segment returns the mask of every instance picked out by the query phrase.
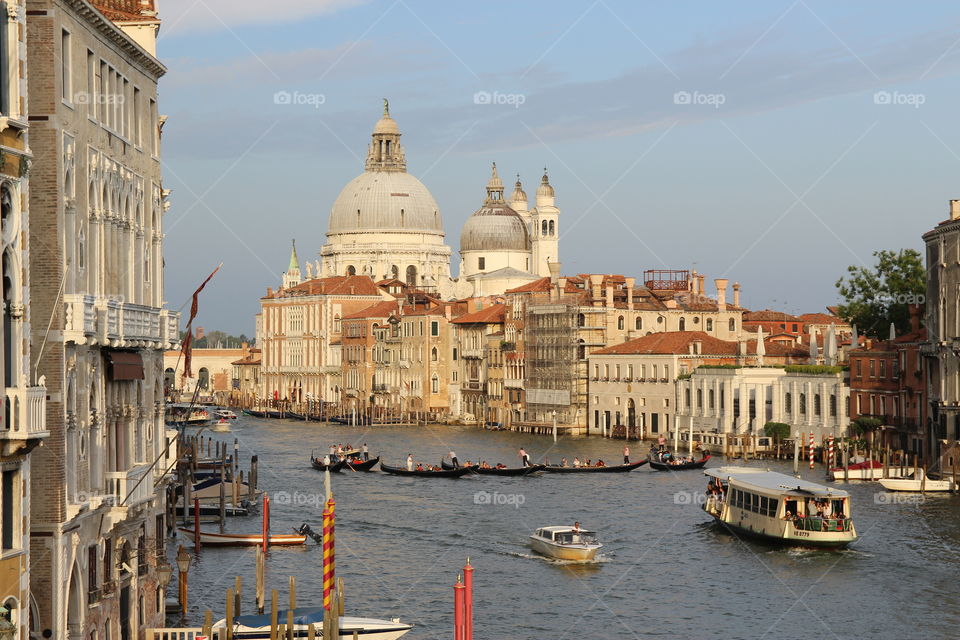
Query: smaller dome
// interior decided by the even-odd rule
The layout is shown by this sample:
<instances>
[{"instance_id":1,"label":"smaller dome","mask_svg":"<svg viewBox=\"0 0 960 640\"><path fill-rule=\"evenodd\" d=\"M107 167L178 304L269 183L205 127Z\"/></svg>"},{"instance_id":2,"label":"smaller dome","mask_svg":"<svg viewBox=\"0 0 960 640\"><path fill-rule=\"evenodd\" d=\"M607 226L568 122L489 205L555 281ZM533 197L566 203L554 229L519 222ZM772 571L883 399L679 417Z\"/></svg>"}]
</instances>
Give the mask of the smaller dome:
<instances>
[{"instance_id":1,"label":"smaller dome","mask_svg":"<svg viewBox=\"0 0 960 640\"><path fill-rule=\"evenodd\" d=\"M492 174L490 179L487 184L487 188L488 192L495 191L503 191L503 182L499 177L497 171L496 164L495 161L492 165Z\"/></svg>"},{"instance_id":2,"label":"smaller dome","mask_svg":"<svg viewBox=\"0 0 960 640\"><path fill-rule=\"evenodd\" d=\"M467 220L461 233L460 251L529 251L531 247L529 235L525 222L514 210L502 203L487 203Z\"/></svg>"},{"instance_id":3,"label":"smaller dome","mask_svg":"<svg viewBox=\"0 0 960 640\"><path fill-rule=\"evenodd\" d=\"M554 197L555 195L554 188L550 185L547 173L545 167L544 171L544 175L542 177L541 183L536 192L537 196L541 196Z\"/></svg>"},{"instance_id":4,"label":"smaller dome","mask_svg":"<svg viewBox=\"0 0 960 640\"><path fill-rule=\"evenodd\" d=\"M519 175L517 173L517 180L515 184L515 188L512 194L511 199L512 202L527 202L528 199L526 194L523 190Z\"/></svg>"},{"instance_id":5,"label":"smaller dome","mask_svg":"<svg viewBox=\"0 0 960 640\"><path fill-rule=\"evenodd\" d=\"M373 133L376 134L399 134L400 132L396 121L388 115L384 115L376 124Z\"/></svg>"}]
</instances>

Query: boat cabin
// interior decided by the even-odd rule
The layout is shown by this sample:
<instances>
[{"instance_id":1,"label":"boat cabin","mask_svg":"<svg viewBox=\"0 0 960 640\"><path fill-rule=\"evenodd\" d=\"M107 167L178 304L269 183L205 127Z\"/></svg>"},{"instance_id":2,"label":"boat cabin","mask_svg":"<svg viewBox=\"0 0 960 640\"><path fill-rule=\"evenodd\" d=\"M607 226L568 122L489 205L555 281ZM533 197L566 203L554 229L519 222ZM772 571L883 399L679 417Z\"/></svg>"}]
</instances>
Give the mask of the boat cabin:
<instances>
[{"instance_id":1,"label":"boat cabin","mask_svg":"<svg viewBox=\"0 0 960 640\"><path fill-rule=\"evenodd\" d=\"M588 544L593 544L596 540L596 536L595 532L582 529L578 533L569 527L547 527L536 530L535 535L559 545Z\"/></svg>"}]
</instances>

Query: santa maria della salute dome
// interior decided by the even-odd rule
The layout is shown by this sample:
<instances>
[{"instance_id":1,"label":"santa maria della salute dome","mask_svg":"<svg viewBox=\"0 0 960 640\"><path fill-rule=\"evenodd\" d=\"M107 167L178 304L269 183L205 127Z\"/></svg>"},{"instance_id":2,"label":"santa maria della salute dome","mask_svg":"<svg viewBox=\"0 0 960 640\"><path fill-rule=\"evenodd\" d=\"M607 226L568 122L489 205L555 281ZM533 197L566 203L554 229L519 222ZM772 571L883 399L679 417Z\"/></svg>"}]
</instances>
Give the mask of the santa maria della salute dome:
<instances>
[{"instance_id":1,"label":"santa maria della salute dome","mask_svg":"<svg viewBox=\"0 0 960 640\"><path fill-rule=\"evenodd\" d=\"M558 261L558 211L553 202L553 190L544 174L538 194L537 208L527 211L525 202L504 202L502 188L489 191L484 208L469 219L466 227L470 238L487 237L487 242L461 247L461 277L455 281L450 274L451 249L445 242L445 234L439 206L425 185L408 171L399 127L391 115L385 99L383 115L374 126L363 172L344 187L331 208L325 245L321 248L317 276L366 275L376 280L397 279L445 298L500 293L507 287L520 285L548 274L546 263ZM544 199L538 197L547 190L551 197ZM505 219L513 223L507 228L502 225ZM515 193L522 192L518 178ZM494 209L498 215L482 215ZM516 238L503 236L515 233Z\"/></svg>"}]
</instances>

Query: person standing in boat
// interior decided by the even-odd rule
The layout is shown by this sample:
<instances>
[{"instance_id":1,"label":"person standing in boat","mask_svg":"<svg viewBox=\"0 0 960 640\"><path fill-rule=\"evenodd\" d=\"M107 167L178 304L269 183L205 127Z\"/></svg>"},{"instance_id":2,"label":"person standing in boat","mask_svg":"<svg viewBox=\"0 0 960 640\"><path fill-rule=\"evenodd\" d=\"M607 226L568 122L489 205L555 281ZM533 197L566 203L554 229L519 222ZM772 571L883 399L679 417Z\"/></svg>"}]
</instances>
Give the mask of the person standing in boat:
<instances>
[{"instance_id":1,"label":"person standing in boat","mask_svg":"<svg viewBox=\"0 0 960 640\"><path fill-rule=\"evenodd\" d=\"M529 456L523 448L519 448L518 454L522 462L522 466L526 467L530 466Z\"/></svg>"},{"instance_id":2,"label":"person standing in boat","mask_svg":"<svg viewBox=\"0 0 960 640\"><path fill-rule=\"evenodd\" d=\"M630 464L630 459L629 461L630 454L630 450L628 445L624 447L623 452L623 464Z\"/></svg>"},{"instance_id":3,"label":"person standing in boat","mask_svg":"<svg viewBox=\"0 0 960 640\"><path fill-rule=\"evenodd\" d=\"M414 469L414 462L413 458L412 453L409 453L407 459L407 470L409 471L413 471Z\"/></svg>"},{"instance_id":4,"label":"person standing in boat","mask_svg":"<svg viewBox=\"0 0 960 640\"><path fill-rule=\"evenodd\" d=\"M366 443L363 443L362 448L362 454L364 462L369 460L369 451L368 447Z\"/></svg>"},{"instance_id":5,"label":"person standing in boat","mask_svg":"<svg viewBox=\"0 0 960 640\"><path fill-rule=\"evenodd\" d=\"M661 434L658 438L658 448L661 452L665 450L665 446L666 442L665 437Z\"/></svg>"},{"instance_id":6,"label":"person standing in boat","mask_svg":"<svg viewBox=\"0 0 960 640\"><path fill-rule=\"evenodd\" d=\"M452 464L455 469L460 467L458 459L456 453L452 449L449 453L449 456L451 459Z\"/></svg>"}]
</instances>

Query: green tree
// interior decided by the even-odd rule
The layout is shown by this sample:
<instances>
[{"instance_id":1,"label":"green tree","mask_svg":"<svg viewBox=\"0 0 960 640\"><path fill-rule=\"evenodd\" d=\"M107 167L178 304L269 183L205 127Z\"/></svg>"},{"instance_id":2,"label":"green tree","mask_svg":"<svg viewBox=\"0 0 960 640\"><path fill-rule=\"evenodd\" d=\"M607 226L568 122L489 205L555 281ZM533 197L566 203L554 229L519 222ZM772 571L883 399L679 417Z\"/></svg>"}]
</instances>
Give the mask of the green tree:
<instances>
[{"instance_id":1,"label":"green tree","mask_svg":"<svg viewBox=\"0 0 960 640\"><path fill-rule=\"evenodd\" d=\"M766 436L775 438L775 440L782 440L787 438L790 436L791 428L789 424L778 422L771 422L766 423L764 426L764 432Z\"/></svg>"},{"instance_id":2,"label":"green tree","mask_svg":"<svg viewBox=\"0 0 960 640\"><path fill-rule=\"evenodd\" d=\"M862 334L877 338L887 338L891 321L895 326L899 335L910 331L909 304L923 304L926 285L926 273L920 253L912 249L897 250L883 250L873 252L878 261L873 268L852 265L847 268L847 277L839 279L835 285L844 301L839 307L839 315L852 324L856 324Z\"/></svg>"}]
</instances>

